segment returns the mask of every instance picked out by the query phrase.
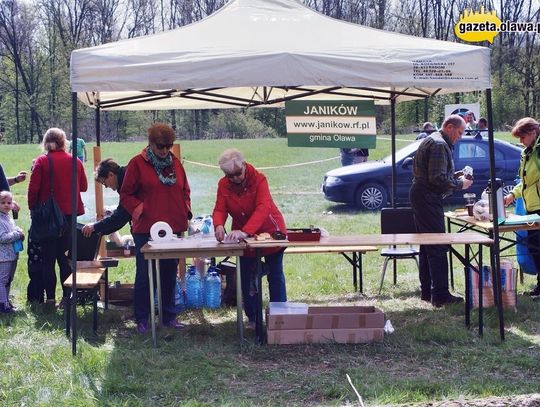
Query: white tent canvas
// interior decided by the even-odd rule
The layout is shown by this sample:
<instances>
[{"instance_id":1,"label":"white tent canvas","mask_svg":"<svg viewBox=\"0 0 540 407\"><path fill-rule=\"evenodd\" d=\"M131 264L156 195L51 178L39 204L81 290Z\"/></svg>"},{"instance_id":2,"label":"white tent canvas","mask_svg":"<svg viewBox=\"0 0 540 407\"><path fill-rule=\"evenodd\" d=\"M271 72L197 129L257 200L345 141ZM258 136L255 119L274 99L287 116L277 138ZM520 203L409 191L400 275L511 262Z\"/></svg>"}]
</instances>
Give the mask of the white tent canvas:
<instances>
[{"instance_id":1,"label":"white tent canvas","mask_svg":"<svg viewBox=\"0 0 540 407\"><path fill-rule=\"evenodd\" d=\"M234 0L217 12L203 20L174 30L73 51L71 58L71 88L85 104L107 110L220 108L280 104L286 99L302 97L331 99L373 98L380 103L387 103L391 92L398 92L397 101L426 97L437 93L482 90L490 87L490 52L488 48L415 37L370 28L330 18L314 11L294 0ZM128 105L117 100L127 98L130 102L139 97L136 103Z\"/></svg>"}]
</instances>

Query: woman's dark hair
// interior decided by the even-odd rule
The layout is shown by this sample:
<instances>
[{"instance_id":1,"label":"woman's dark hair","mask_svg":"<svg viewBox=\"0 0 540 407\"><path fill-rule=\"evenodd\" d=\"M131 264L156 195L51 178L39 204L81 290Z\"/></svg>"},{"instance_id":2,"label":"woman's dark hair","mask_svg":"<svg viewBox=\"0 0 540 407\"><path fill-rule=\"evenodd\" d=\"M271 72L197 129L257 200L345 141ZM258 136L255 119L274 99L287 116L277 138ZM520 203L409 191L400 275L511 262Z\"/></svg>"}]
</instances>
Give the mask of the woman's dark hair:
<instances>
[{"instance_id":1,"label":"woman's dark hair","mask_svg":"<svg viewBox=\"0 0 540 407\"><path fill-rule=\"evenodd\" d=\"M95 180L97 181L105 179L108 177L109 172L112 172L114 174L118 174L120 166L111 158L108 158L101 161L96 168L95 173Z\"/></svg>"}]
</instances>

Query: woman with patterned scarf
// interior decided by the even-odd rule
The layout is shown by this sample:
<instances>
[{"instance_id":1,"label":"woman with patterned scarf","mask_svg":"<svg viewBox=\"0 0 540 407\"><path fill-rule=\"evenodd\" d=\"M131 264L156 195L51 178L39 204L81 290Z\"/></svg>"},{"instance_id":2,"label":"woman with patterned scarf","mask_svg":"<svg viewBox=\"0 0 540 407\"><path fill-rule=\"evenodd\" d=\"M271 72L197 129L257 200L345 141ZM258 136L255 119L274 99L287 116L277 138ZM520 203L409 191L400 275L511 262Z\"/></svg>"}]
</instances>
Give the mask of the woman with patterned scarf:
<instances>
[{"instance_id":1,"label":"woman with patterned scarf","mask_svg":"<svg viewBox=\"0 0 540 407\"><path fill-rule=\"evenodd\" d=\"M179 159L170 152L175 138L174 130L165 123L156 123L148 129L148 146L139 154L130 160L120 192L120 204L132 215L132 233L136 248L136 271L134 293L134 314L139 334L149 331L148 318L150 310L148 264L140 250L149 241L151 225L159 221L167 222L175 234L181 234L188 229L188 219L191 215L190 208L190 189L185 171ZM160 260L161 286L163 309L163 322L166 327L180 329L184 326L177 321L174 303L174 291L177 268L177 260Z\"/></svg>"}]
</instances>

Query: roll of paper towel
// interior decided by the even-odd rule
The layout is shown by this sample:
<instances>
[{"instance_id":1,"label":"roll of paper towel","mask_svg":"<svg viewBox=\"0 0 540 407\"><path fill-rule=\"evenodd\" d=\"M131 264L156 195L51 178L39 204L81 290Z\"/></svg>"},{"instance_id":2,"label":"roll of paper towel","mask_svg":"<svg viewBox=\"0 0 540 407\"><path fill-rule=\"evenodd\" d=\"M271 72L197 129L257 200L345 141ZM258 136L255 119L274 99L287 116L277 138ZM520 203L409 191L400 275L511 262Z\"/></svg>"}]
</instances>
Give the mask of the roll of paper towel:
<instances>
[{"instance_id":1,"label":"roll of paper towel","mask_svg":"<svg viewBox=\"0 0 540 407\"><path fill-rule=\"evenodd\" d=\"M165 242L173 240L175 237L172 229L168 223L162 221L158 221L151 226L150 232L150 236L153 242Z\"/></svg>"}]
</instances>

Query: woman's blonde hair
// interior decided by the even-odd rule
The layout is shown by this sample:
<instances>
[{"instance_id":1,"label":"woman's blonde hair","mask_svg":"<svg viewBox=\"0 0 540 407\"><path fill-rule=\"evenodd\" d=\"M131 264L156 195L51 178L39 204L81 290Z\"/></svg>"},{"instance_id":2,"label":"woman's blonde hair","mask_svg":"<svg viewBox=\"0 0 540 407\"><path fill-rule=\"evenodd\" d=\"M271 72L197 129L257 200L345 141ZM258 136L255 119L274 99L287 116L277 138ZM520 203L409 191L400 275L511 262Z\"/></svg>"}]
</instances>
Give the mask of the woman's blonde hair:
<instances>
[{"instance_id":1,"label":"woman's blonde hair","mask_svg":"<svg viewBox=\"0 0 540 407\"><path fill-rule=\"evenodd\" d=\"M536 136L540 135L540 126L538 122L534 119L530 117L525 117L518 120L512 129L511 133L514 137L518 138L524 136L525 136L529 133L534 131L536 134Z\"/></svg>"},{"instance_id":2,"label":"woman's blonde hair","mask_svg":"<svg viewBox=\"0 0 540 407\"><path fill-rule=\"evenodd\" d=\"M58 128L49 128L45 133L41 144L42 150L45 152L60 150L66 150L67 145L66 140L66 134L62 129Z\"/></svg>"}]
</instances>

